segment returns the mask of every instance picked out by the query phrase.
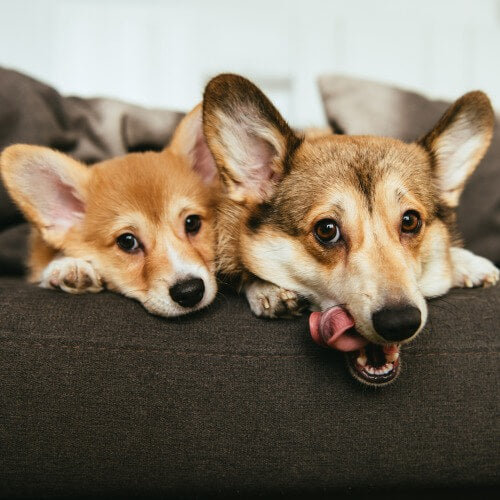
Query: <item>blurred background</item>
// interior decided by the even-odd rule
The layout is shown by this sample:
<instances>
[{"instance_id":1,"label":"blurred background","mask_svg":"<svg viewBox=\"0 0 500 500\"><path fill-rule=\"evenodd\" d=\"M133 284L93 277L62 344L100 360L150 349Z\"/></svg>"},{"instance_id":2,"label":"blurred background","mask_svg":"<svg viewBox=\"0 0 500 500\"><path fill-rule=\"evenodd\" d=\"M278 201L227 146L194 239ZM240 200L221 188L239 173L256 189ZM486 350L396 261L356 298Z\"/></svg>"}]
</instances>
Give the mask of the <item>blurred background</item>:
<instances>
[{"instance_id":1,"label":"blurred background","mask_svg":"<svg viewBox=\"0 0 500 500\"><path fill-rule=\"evenodd\" d=\"M0 65L24 72L53 86L63 94L112 97L142 105L186 111L201 99L203 86L212 75L227 71L239 73L255 81L270 97L293 126L318 126L326 123L316 81L320 74L338 73L389 83L421 92L430 97L454 99L468 90L481 89L488 93L496 108L500 110L500 0L250 0L0 0L2 26L0 30Z\"/></svg>"}]
</instances>

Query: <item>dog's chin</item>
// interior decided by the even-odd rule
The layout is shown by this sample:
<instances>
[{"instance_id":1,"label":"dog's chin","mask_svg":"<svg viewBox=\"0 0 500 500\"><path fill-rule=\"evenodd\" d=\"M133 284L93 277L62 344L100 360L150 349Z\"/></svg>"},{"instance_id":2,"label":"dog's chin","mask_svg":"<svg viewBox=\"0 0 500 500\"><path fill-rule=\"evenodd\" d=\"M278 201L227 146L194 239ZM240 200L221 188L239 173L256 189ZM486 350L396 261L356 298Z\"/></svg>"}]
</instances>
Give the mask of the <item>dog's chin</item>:
<instances>
[{"instance_id":1,"label":"dog's chin","mask_svg":"<svg viewBox=\"0 0 500 500\"><path fill-rule=\"evenodd\" d=\"M147 293L123 290L118 292L141 303L144 308L151 314L167 318L171 318L186 315L207 307L213 300L213 296L206 295L199 303L192 307L183 307L177 304L164 295L153 293Z\"/></svg>"},{"instance_id":2,"label":"dog's chin","mask_svg":"<svg viewBox=\"0 0 500 500\"><path fill-rule=\"evenodd\" d=\"M184 307L178 306L168 301L160 299L153 298L146 301L142 302L142 304L147 311L151 314L158 316L169 318L174 317L183 316L202 309L208 305L205 301L202 302L193 307Z\"/></svg>"},{"instance_id":3,"label":"dog's chin","mask_svg":"<svg viewBox=\"0 0 500 500\"><path fill-rule=\"evenodd\" d=\"M393 382L398 376L401 370L400 347L398 344L383 345L369 343L360 349L348 352L345 354L347 365L351 374L359 381L367 385L379 387L387 385Z\"/></svg>"}]
</instances>

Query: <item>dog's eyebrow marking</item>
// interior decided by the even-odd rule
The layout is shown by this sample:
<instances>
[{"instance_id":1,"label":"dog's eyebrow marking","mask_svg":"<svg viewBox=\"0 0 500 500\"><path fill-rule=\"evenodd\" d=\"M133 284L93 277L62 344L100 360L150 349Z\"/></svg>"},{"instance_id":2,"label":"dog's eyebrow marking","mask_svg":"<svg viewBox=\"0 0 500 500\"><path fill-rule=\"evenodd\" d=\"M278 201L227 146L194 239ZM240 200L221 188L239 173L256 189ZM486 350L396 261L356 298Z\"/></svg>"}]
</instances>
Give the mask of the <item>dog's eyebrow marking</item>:
<instances>
[{"instance_id":1,"label":"dog's eyebrow marking","mask_svg":"<svg viewBox=\"0 0 500 500\"><path fill-rule=\"evenodd\" d=\"M344 205L341 201L336 201L331 205L333 210L333 211L337 213L339 215L338 216L342 217L345 215L346 211Z\"/></svg>"},{"instance_id":2,"label":"dog's eyebrow marking","mask_svg":"<svg viewBox=\"0 0 500 500\"><path fill-rule=\"evenodd\" d=\"M402 190L400 188L396 188L395 193L396 197L398 202L402 202L401 201L406 195L406 193Z\"/></svg>"},{"instance_id":3,"label":"dog's eyebrow marking","mask_svg":"<svg viewBox=\"0 0 500 500\"><path fill-rule=\"evenodd\" d=\"M350 199L349 193L346 194L346 189L341 188L337 187L331 192L328 202L328 210L333 210L339 213L339 215L344 215L348 211L347 206L349 205Z\"/></svg>"},{"instance_id":4,"label":"dog's eyebrow marking","mask_svg":"<svg viewBox=\"0 0 500 500\"><path fill-rule=\"evenodd\" d=\"M136 234L140 231L139 226L130 221L131 222L120 221L120 223L114 224L111 229L112 229L111 233L112 232L120 233L129 232Z\"/></svg>"},{"instance_id":5,"label":"dog's eyebrow marking","mask_svg":"<svg viewBox=\"0 0 500 500\"><path fill-rule=\"evenodd\" d=\"M138 212L128 212L130 213L121 214L114 218L112 226L113 230L119 231L125 228L130 229L135 231L139 231L141 227L146 227L148 219L142 214Z\"/></svg>"},{"instance_id":6,"label":"dog's eyebrow marking","mask_svg":"<svg viewBox=\"0 0 500 500\"><path fill-rule=\"evenodd\" d=\"M250 215L247 221L247 225L252 232L256 232L262 224L264 220L268 217L272 208L270 203L264 202L257 206L253 212Z\"/></svg>"},{"instance_id":7,"label":"dog's eyebrow marking","mask_svg":"<svg viewBox=\"0 0 500 500\"><path fill-rule=\"evenodd\" d=\"M355 169L356 177L360 190L365 197L367 201L368 207L369 212L372 212L372 207L373 185L373 177L370 172L362 168L358 168L360 169Z\"/></svg>"}]
</instances>

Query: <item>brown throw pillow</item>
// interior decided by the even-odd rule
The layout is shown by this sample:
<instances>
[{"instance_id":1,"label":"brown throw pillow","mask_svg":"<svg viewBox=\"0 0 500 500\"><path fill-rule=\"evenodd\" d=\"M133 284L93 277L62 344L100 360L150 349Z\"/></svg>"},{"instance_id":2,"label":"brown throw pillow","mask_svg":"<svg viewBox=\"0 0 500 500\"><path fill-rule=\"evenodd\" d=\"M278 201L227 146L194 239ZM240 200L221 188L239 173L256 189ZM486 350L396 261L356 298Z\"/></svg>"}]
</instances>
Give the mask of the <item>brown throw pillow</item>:
<instances>
[{"instance_id":1,"label":"brown throw pillow","mask_svg":"<svg viewBox=\"0 0 500 500\"><path fill-rule=\"evenodd\" d=\"M89 164L130 152L152 149L159 150L166 146L184 113L160 109L150 109L112 99L100 98L88 99L62 96L53 88L24 74L0 67L0 152L9 145L16 143L26 143L53 147ZM0 180L0 229L22 221L22 217L11 202Z\"/></svg>"},{"instance_id":2,"label":"brown throw pillow","mask_svg":"<svg viewBox=\"0 0 500 500\"><path fill-rule=\"evenodd\" d=\"M422 95L385 84L333 74L320 76L318 83L328 121L335 132L358 135L374 135L395 137L407 141L417 140L430 130L450 103L443 101L431 100ZM489 151L469 180L461 199L458 211L458 223L466 248L495 262L500 265L500 125L497 117L495 131Z\"/></svg>"}]
</instances>

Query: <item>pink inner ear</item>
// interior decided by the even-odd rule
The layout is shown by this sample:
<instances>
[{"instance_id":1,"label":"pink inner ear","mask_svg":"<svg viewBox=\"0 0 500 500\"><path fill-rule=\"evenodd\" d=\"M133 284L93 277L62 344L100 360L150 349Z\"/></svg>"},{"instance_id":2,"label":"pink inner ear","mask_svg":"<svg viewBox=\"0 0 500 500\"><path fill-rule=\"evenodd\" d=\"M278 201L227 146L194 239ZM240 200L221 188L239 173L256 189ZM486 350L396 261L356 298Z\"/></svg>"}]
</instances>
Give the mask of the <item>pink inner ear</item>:
<instances>
[{"instance_id":1,"label":"pink inner ear","mask_svg":"<svg viewBox=\"0 0 500 500\"><path fill-rule=\"evenodd\" d=\"M36 179L31 179L38 184L30 189L33 194L33 202L40 212L43 218L49 226L67 229L75 224L82 219L85 211L85 205L74 187L62 181L59 177L56 172L49 168L40 173Z\"/></svg>"},{"instance_id":2,"label":"pink inner ear","mask_svg":"<svg viewBox=\"0 0 500 500\"><path fill-rule=\"evenodd\" d=\"M215 161L213 158L201 129L199 129L197 133L196 140L193 150L193 170L198 173L207 184L211 183L217 175L217 169Z\"/></svg>"},{"instance_id":3,"label":"pink inner ear","mask_svg":"<svg viewBox=\"0 0 500 500\"><path fill-rule=\"evenodd\" d=\"M248 145L251 164L247 166L245 170L243 183L245 187L258 194L263 198L268 197L271 193L275 183L281 180L282 175L272 169L272 162L277 153L275 149L270 143L263 139L252 135L248 135Z\"/></svg>"},{"instance_id":4,"label":"pink inner ear","mask_svg":"<svg viewBox=\"0 0 500 500\"><path fill-rule=\"evenodd\" d=\"M75 224L78 220L82 219L85 211L85 206L81 199L78 198L73 188L58 180L55 184L55 192L56 196L54 199L50 217L55 223L55 225L68 228Z\"/></svg>"}]
</instances>

